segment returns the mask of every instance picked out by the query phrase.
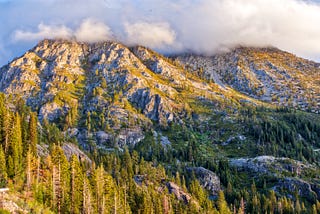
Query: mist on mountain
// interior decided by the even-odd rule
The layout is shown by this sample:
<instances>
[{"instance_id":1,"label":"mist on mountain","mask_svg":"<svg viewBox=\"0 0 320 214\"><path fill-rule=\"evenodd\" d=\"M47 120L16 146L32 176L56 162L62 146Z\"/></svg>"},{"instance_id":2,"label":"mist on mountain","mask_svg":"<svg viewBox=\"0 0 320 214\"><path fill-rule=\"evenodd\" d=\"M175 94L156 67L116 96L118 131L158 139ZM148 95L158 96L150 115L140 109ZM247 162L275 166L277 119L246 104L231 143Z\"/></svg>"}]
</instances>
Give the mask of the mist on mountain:
<instances>
[{"instance_id":1,"label":"mist on mountain","mask_svg":"<svg viewBox=\"0 0 320 214\"><path fill-rule=\"evenodd\" d=\"M274 46L311 59L319 59L320 46L318 41L320 37L320 31L318 27L320 20L320 8L319 3L312 1L284 0L262 1L228 0L216 1L204 0L195 2L191 0L181 1L138 0L134 1L125 0L119 1L110 0L78 1L62 1L58 0L44 1L26 0L28 1L7 1L0 3L1 29L6 29L0 32L0 65L5 63L34 45L39 40L45 38L75 38L79 40L92 42L112 39L128 45L133 44L140 44L157 50L162 53L193 52L201 54L211 55L239 45L260 47L265 46ZM16 18L18 14L26 14L26 16ZM22 50L21 46L28 47Z\"/></svg>"}]
</instances>

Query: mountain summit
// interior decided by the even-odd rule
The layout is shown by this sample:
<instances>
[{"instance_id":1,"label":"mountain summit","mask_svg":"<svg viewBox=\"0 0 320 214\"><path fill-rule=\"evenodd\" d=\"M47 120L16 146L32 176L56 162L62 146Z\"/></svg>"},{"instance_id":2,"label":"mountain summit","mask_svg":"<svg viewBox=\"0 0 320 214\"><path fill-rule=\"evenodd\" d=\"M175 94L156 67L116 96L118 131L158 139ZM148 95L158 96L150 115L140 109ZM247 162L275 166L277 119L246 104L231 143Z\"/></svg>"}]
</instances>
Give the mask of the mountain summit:
<instances>
[{"instance_id":1,"label":"mountain summit","mask_svg":"<svg viewBox=\"0 0 320 214\"><path fill-rule=\"evenodd\" d=\"M229 99L230 106L237 105L244 96L232 90L220 86L184 69L182 65L149 49L139 46L130 48L115 42L110 42L91 44L60 40L44 40L21 57L16 59L1 69L0 78L0 90L15 97L24 99L31 108L39 113L39 120L46 119L53 122L64 123L70 128L77 124L81 126L87 123L88 118L104 118L100 123L94 125L94 130L105 130L111 127L115 130L121 130L125 127L130 126L134 133L141 133L142 124L149 127L152 122L165 126L171 123L184 123L183 120L189 120L196 115L210 112ZM200 105L210 105L215 108L202 107ZM247 96L245 99L253 100Z\"/></svg>"},{"instance_id":2,"label":"mountain summit","mask_svg":"<svg viewBox=\"0 0 320 214\"><path fill-rule=\"evenodd\" d=\"M36 46L1 69L0 76L0 91L25 100L27 105L38 112L40 120L46 119L53 122L64 123L65 128L77 126L83 127L91 117L104 120L92 126L94 131L104 131L109 128L120 131L129 126L133 136L142 136L141 124L148 126L153 123L166 126L172 123L189 123L195 119L204 119L203 115L223 111L227 102L228 108L236 108L243 103L250 103L256 105L276 105L293 107L318 113L320 106L319 85L320 71L319 64L295 56L289 53L273 48L237 48L230 52L210 57L191 55L184 55L168 58L142 46L128 47L116 42L107 42L90 44L64 40L43 40Z\"/></svg>"},{"instance_id":3,"label":"mountain summit","mask_svg":"<svg viewBox=\"0 0 320 214\"><path fill-rule=\"evenodd\" d=\"M201 70L206 78L214 80L215 82L227 85L251 97L264 101L273 103L278 105L294 107L304 110L308 110L319 113L320 105L320 64L315 62L300 58L294 55L275 48L255 48L239 47L227 53L219 54L211 57L195 56L177 56L178 60L184 64L189 69L194 71Z\"/></svg>"}]
</instances>

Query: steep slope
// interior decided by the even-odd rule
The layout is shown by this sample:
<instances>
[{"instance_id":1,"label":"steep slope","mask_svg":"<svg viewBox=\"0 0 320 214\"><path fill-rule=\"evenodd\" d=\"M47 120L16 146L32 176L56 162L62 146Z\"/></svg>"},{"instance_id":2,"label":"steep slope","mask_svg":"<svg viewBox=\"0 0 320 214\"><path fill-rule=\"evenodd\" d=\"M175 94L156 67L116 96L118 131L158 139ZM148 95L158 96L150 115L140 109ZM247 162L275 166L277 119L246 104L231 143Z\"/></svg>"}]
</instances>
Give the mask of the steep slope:
<instances>
[{"instance_id":1,"label":"steep slope","mask_svg":"<svg viewBox=\"0 0 320 214\"><path fill-rule=\"evenodd\" d=\"M254 98L284 106L291 106L304 110L308 110L319 113L320 105L320 64L300 58L294 55L275 48L251 48L242 47L234 49L230 52L220 54L210 57L191 55L177 57L177 59L189 69L202 75L208 79L212 79L217 83L221 85L227 85Z\"/></svg>"},{"instance_id":2,"label":"steep slope","mask_svg":"<svg viewBox=\"0 0 320 214\"><path fill-rule=\"evenodd\" d=\"M15 98L23 98L33 110L38 111L40 120L46 119L57 123L65 129L74 127L81 130L73 132L78 138L87 141L89 137L99 138L99 142L110 144L134 144L143 138L142 127L149 127L153 123L164 126L173 122L182 124L195 118L206 120L206 117L199 117L217 110L226 103L232 108L238 106L242 99L257 102L230 89L220 87L184 70L180 65L149 49L140 46L129 48L115 42L110 42L91 44L60 40L44 40L21 57L16 59L0 70L0 91L11 95Z\"/></svg>"}]
</instances>

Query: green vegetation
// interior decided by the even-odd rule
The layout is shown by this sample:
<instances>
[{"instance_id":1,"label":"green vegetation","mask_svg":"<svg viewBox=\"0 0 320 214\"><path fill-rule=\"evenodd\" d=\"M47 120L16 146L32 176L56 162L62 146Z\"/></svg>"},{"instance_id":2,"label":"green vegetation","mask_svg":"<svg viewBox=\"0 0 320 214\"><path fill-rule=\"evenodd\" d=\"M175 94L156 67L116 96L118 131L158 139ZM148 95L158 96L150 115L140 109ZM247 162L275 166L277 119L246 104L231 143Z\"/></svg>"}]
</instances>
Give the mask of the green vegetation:
<instances>
[{"instance_id":1,"label":"green vegetation","mask_svg":"<svg viewBox=\"0 0 320 214\"><path fill-rule=\"evenodd\" d=\"M23 205L25 210L40 212L71 213L132 213L230 213L234 211L256 213L272 212L277 213L284 212L288 213L320 211L319 202L307 200L296 195L291 199L266 189L272 186L272 178L262 177L251 180L252 176L249 172L241 172L229 165L225 157L235 157L263 155L267 154L282 157L288 157L313 163L319 161L319 155L311 149L319 148L319 117L306 113L291 111L287 109L270 109L250 106L244 107L239 111L229 115L231 119L225 120L225 113L196 112L200 114L206 113L208 118L205 123L194 120L185 121L185 125L178 125L174 123L167 127L159 126L156 130L169 138L171 145L162 146L159 137L155 138L153 133L146 128L146 138L135 147L120 152L116 150L106 153L98 150L96 154L89 155L96 164L90 164L74 156L67 158L60 146L65 139L60 129L44 120L40 136L37 127L37 115L22 105L16 108L24 110L17 113L8 109L5 97L1 94L0 111L1 142L0 151L0 186L8 186L14 191L28 196L23 199L30 205ZM202 166L218 174L226 190L220 192L216 200L209 200L209 193L201 187L199 181L186 170L186 166ZM168 182L176 182L191 199L188 203L177 199L167 188ZM49 155L45 157L37 156L35 146L38 142L41 146L44 142L49 145ZM246 143L240 143L238 139L231 140L227 145L222 144L230 137L240 133L247 136ZM120 95L117 102L124 103L128 111L135 111L129 102ZM95 112L87 123L94 124L101 119ZM209 108L206 103L202 103L204 109ZM311 172L315 178L317 173Z\"/></svg>"},{"instance_id":2,"label":"green vegetation","mask_svg":"<svg viewBox=\"0 0 320 214\"><path fill-rule=\"evenodd\" d=\"M5 200L12 200L28 213L202 213L224 214L237 213L320 213L319 193L320 167L320 115L273 106L256 100L229 88L224 89L212 81L201 65L191 72L178 62L164 57L150 50L146 50L148 55L145 60L138 57L114 43L108 49L112 62L95 56L91 61L90 53L82 58L82 67L73 67L64 62L52 70L52 76L45 79L38 67L47 60L31 56L38 69L29 70L46 84L46 89L34 89L35 97L28 97L27 102L36 104L35 111L44 106L60 118L41 118L38 122L38 114L25 105L18 97L0 95L0 187L10 187ZM262 96L265 90L256 82L251 82L246 59L242 57L235 63L243 70L240 83L245 83ZM221 186L213 190L203 185L217 181L191 170L204 168L221 180ZM261 54L255 56L248 50L248 56L276 63L277 51L268 56ZM236 81L234 73L228 72L224 76L226 82ZM69 146L80 145L86 154L80 154ZM283 96L274 93L273 101L286 100ZM21 83L32 86L36 83L31 79ZM307 95L308 99L316 109L316 101ZM287 56L280 59L285 63L292 58ZM272 65L260 63L260 69ZM292 81L291 90L296 89L297 84ZM18 79L14 79L11 84L20 84ZM40 92L46 97L40 102ZM301 82L298 87L309 87ZM295 97L290 97L290 102L295 102ZM270 162L259 162L261 158ZM282 89L277 85L273 85L278 90ZM276 76L285 80L280 74ZM257 157L268 155L273 157Z\"/></svg>"}]
</instances>

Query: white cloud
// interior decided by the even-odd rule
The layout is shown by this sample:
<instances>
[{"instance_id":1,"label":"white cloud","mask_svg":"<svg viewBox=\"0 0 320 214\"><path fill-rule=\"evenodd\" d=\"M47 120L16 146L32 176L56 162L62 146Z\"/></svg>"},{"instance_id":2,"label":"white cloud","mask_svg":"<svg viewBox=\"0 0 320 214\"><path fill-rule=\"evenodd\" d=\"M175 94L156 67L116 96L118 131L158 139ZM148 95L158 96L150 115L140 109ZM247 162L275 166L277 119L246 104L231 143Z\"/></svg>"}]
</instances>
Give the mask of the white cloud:
<instances>
[{"instance_id":1,"label":"white cloud","mask_svg":"<svg viewBox=\"0 0 320 214\"><path fill-rule=\"evenodd\" d=\"M97 21L90 19L85 19L81 24L74 34L76 38L78 41L93 42L99 42L108 40L112 39L112 33L110 28L102 22Z\"/></svg>"},{"instance_id":2,"label":"white cloud","mask_svg":"<svg viewBox=\"0 0 320 214\"><path fill-rule=\"evenodd\" d=\"M147 46L151 48L162 49L171 45L174 45L175 41L176 34L175 33L170 27L168 23L166 23L162 22L158 23L136 22L138 23L128 24L130 23L125 23L125 31L127 38L127 43L136 45L138 44Z\"/></svg>"},{"instance_id":3,"label":"white cloud","mask_svg":"<svg viewBox=\"0 0 320 214\"><path fill-rule=\"evenodd\" d=\"M21 45L30 44L30 49L36 41L45 38L66 38L75 37L79 40L92 42L106 40L113 38L127 44L141 44L168 53L175 53L185 51L207 54L213 54L222 49L231 48L237 45L258 46L274 46L294 53L301 56L313 59L320 60L320 3L308 0L189 0L91 0L89 4L87 0L25 0L23 1L11 1L0 6L0 38L5 49L17 50ZM38 23L55 23L55 25L47 25ZM0 64L10 59L0 59ZM25 13L23 18L17 14ZM14 41L10 36L14 32Z\"/></svg>"},{"instance_id":4,"label":"white cloud","mask_svg":"<svg viewBox=\"0 0 320 214\"><path fill-rule=\"evenodd\" d=\"M180 11L178 15L174 17L173 22L177 23L177 27L178 40L182 42L184 48L203 53L213 54L222 47L232 47L236 45L259 46L264 46L271 45L306 56L318 55L320 58L320 29L318 26L320 22L320 6L296 0L229 0L212 1L208 0L204 0L196 5L192 5L184 10Z\"/></svg>"},{"instance_id":5,"label":"white cloud","mask_svg":"<svg viewBox=\"0 0 320 214\"><path fill-rule=\"evenodd\" d=\"M99 42L108 40L112 39L112 34L111 30L107 25L102 22L97 21L92 19L86 19L81 22L79 27L75 30L73 30L63 25L55 26L57 25L47 25L42 23L38 25L36 32L31 31L27 31L19 30L15 31L13 36L15 41L35 41L43 39L68 39L75 38L79 41L86 42Z\"/></svg>"},{"instance_id":6,"label":"white cloud","mask_svg":"<svg viewBox=\"0 0 320 214\"><path fill-rule=\"evenodd\" d=\"M55 38L64 39L68 39L72 37L72 30L67 27L62 25L60 26L56 26L46 25L42 23L38 25L38 28L36 32L17 30L14 34L14 40L21 41L31 41L45 39L51 39Z\"/></svg>"}]
</instances>

